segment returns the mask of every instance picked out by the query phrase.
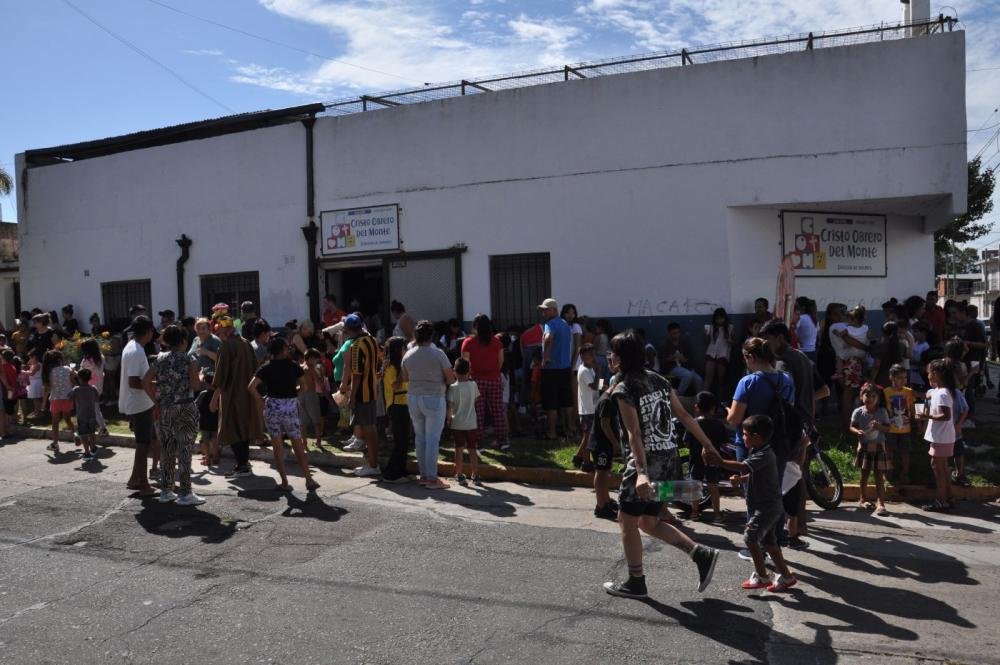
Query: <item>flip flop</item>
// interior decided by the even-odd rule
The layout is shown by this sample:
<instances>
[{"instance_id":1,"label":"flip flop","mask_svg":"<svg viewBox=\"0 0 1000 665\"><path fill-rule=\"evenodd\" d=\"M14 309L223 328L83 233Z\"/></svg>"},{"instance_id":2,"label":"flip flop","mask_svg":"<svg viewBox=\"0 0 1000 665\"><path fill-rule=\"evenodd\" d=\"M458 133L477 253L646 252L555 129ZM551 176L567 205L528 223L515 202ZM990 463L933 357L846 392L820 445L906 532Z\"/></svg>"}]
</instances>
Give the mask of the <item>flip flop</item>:
<instances>
[{"instance_id":1,"label":"flip flop","mask_svg":"<svg viewBox=\"0 0 1000 665\"><path fill-rule=\"evenodd\" d=\"M291 492L292 488L289 484L285 483L283 484L276 485L276 490L283 493Z\"/></svg>"}]
</instances>

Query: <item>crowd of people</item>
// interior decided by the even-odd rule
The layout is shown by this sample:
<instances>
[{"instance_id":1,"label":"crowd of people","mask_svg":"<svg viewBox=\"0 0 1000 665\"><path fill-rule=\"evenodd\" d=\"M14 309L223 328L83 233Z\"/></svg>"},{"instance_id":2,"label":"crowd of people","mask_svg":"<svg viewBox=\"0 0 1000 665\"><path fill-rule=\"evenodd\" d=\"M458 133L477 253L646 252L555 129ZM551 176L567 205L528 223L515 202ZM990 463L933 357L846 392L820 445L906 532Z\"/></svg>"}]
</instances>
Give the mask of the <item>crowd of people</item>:
<instances>
[{"instance_id":1,"label":"crowd of people","mask_svg":"<svg viewBox=\"0 0 1000 665\"><path fill-rule=\"evenodd\" d=\"M224 474L235 479L251 475L250 446L270 445L281 491L290 491L283 442L289 441L309 492L320 487L310 471L306 441L322 446L330 426L352 433L345 449L365 453L354 474L388 483L416 482L431 491L450 487L437 471L443 436L455 445L455 482L481 484L478 453L492 428L494 446L506 451L513 436L532 428L536 438L579 442L573 465L594 474L595 516L619 522L629 578L604 585L609 594L645 597L640 531L684 550L697 565L700 591L709 584L719 551L694 543L678 526L659 488L684 474L677 447L689 448L689 477L707 485L710 499L704 511L694 502L690 517L710 521L720 520L719 484L725 480L743 487L747 503L745 556L756 568L742 587L783 591L797 583L782 556L781 547L807 547L806 495L801 470L816 414L835 400L845 436L856 439L862 506L885 514L884 479L894 468L905 483L924 439L938 494L927 510L950 510L952 482L965 484L961 430L970 426L986 374L987 334L974 306L950 300L941 308L933 292L883 304L884 322L877 336L866 324L866 309L830 303L821 321L814 300L799 298L790 317L773 317L766 299L758 299L743 331L738 331L724 308L715 309L699 346L672 321L659 348L638 328L616 334L608 320L579 317L575 306L548 298L538 305L540 324L498 331L487 314L476 315L468 334L459 321L419 321L394 300L385 328L378 316L340 309L332 295L324 299L321 323L291 321L276 329L259 316L254 302L243 302L237 313L221 302L207 316L178 318L166 309L156 326L142 305L132 307L125 330L113 331L93 314L86 336L69 305L61 312L23 312L0 349L4 399L0 436L14 423L50 417L53 453L60 450L60 426L73 431L85 463L99 458L98 438L108 432L101 404L114 403L129 422L137 448L127 488L165 503L203 504L191 485L193 456L200 437L201 464L220 472L221 448L230 446L236 463ZM625 463L617 501L611 498L611 469L617 456ZM412 443L418 476L408 476L407 463ZM868 479L874 479L875 502L868 502ZM773 577L764 565L766 553L778 571Z\"/></svg>"}]
</instances>

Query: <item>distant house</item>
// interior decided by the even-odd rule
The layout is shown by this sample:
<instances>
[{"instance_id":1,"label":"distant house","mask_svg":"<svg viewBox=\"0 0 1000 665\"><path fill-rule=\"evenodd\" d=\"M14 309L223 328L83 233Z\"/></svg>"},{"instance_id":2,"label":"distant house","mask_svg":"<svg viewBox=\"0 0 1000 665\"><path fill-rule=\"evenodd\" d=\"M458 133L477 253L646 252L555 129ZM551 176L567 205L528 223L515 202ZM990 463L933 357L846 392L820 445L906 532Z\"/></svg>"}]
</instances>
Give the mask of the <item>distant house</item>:
<instances>
[{"instance_id":1,"label":"distant house","mask_svg":"<svg viewBox=\"0 0 1000 665\"><path fill-rule=\"evenodd\" d=\"M978 273L979 281L969 301L978 306L981 319L992 315L992 304L1000 295L1000 249L987 249L982 252L980 260L976 264L980 269L981 273Z\"/></svg>"},{"instance_id":2,"label":"distant house","mask_svg":"<svg viewBox=\"0 0 1000 665\"><path fill-rule=\"evenodd\" d=\"M937 275L936 281L938 294L941 299L970 300L974 294L980 291L982 287L983 275L979 273L962 273L954 275Z\"/></svg>"}]
</instances>

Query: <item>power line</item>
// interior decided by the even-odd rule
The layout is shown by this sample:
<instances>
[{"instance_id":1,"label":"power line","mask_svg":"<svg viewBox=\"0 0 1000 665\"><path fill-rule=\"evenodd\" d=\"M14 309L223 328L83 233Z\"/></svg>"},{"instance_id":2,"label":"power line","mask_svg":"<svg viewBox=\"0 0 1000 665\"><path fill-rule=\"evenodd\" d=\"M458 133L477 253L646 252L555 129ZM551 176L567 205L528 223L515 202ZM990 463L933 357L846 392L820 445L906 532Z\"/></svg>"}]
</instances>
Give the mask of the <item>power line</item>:
<instances>
[{"instance_id":1,"label":"power line","mask_svg":"<svg viewBox=\"0 0 1000 665\"><path fill-rule=\"evenodd\" d=\"M69 0L62 0L62 2L78 13L91 23L138 54L164 70L184 85L198 94L222 108L230 113L236 113L233 109L210 95L187 80L177 72L128 40L102 24L81 9Z\"/></svg>"},{"instance_id":2,"label":"power line","mask_svg":"<svg viewBox=\"0 0 1000 665\"><path fill-rule=\"evenodd\" d=\"M171 11L208 24L246 36L289 49L324 60L402 80L412 84L420 85L413 80L391 73L324 55L320 54L231 26L179 9L158 0L146 0L149 2Z\"/></svg>"}]
</instances>

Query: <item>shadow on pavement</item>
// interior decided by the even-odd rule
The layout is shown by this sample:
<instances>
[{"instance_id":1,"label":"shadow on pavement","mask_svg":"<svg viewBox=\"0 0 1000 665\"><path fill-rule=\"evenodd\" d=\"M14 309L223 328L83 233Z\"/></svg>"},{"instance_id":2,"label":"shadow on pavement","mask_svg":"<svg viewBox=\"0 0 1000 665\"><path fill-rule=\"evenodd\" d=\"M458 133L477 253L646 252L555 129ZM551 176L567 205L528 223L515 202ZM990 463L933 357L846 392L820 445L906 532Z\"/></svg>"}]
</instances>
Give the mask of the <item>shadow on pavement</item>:
<instances>
[{"instance_id":1,"label":"shadow on pavement","mask_svg":"<svg viewBox=\"0 0 1000 665\"><path fill-rule=\"evenodd\" d=\"M47 460L50 464L57 465L69 464L79 459L79 451L72 449L70 450L61 450L58 452L47 451L46 454Z\"/></svg>"},{"instance_id":2,"label":"shadow on pavement","mask_svg":"<svg viewBox=\"0 0 1000 665\"><path fill-rule=\"evenodd\" d=\"M199 510L195 507L183 507L172 503L162 504L155 498L144 499L142 508L135 516L136 522L150 534L172 538L199 537L203 543L222 543L237 532L237 524L233 522L224 522L216 515Z\"/></svg>"},{"instance_id":3,"label":"shadow on pavement","mask_svg":"<svg viewBox=\"0 0 1000 665\"><path fill-rule=\"evenodd\" d=\"M755 611L749 607L714 598L707 598L703 600L681 602L678 606L665 604L653 599L641 601L660 614L675 621L684 628L731 649L745 653L752 660L730 661L730 663L768 663L767 645L769 641L779 640L783 648L794 646L810 647L809 662L824 665L832 665L837 662L837 656L832 650L825 653L782 634L772 634L772 627L750 615Z\"/></svg>"},{"instance_id":4,"label":"shadow on pavement","mask_svg":"<svg viewBox=\"0 0 1000 665\"><path fill-rule=\"evenodd\" d=\"M432 500L459 505L465 508L485 512L498 517L511 517L516 515L516 505L527 506L535 504L526 496L506 491L490 485L478 486L470 486L477 494L470 494L449 489L429 490L415 483L398 484L386 483L379 483L379 487L403 497L418 500ZM448 484L455 484L450 479Z\"/></svg>"},{"instance_id":5,"label":"shadow on pavement","mask_svg":"<svg viewBox=\"0 0 1000 665\"><path fill-rule=\"evenodd\" d=\"M99 458L93 458L91 459L81 459L81 463L78 470L93 474L101 473L109 467L103 464Z\"/></svg>"},{"instance_id":6,"label":"shadow on pavement","mask_svg":"<svg viewBox=\"0 0 1000 665\"><path fill-rule=\"evenodd\" d=\"M963 509L953 511L954 520L942 520L923 511L900 513L892 510L891 502L888 506L892 517L921 523L929 527L940 527L967 531L982 534L994 533L990 529L964 522L960 518L976 511ZM825 520L838 521L859 524L877 525L881 527L900 529L905 527L888 520L882 520L867 511L851 510L824 511L821 516Z\"/></svg>"},{"instance_id":7,"label":"shadow on pavement","mask_svg":"<svg viewBox=\"0 0 1000 665\"><path fill-rule=\"evenodd\" d=\"M808 584L830 595L843 599L845 603L855 610L865 610L884 617L894 616L911 619L939 621L966 628L976 628L974 624L960 616L957 610L950 605L936 598L905 589L894 588L890 585L878 586L852 578L838 575L798 563L795 566L796 577Z\"/></svg>"},{"instance_id":8,"label":"shadow on pavement","mask_svg":"<svg viewBox=\"0 0 1000 665\"><path fill-rule=\"evenodd\" d=\"M889 536L872 537L836 532L821 528L813 528L809 537L834 547L834 553L812 552L815 556L833 563L846 570L852 570L882 577L907 578L926 584L944 583L960 585L979 585L978 581L969 576L967 565L950 555Z\"/></svg>"},{"instance_id":9,"label":"shadow on pavement","mask_svg":"<svg viewBox=\"0 0 1000 665\"><path fill-rule=\"evenodd\" d=\"M309 493L304 501L290 493L284 495L289 506L281 514L286 517L300 518L304 517L315 519L326 522L337 522L341 517L349 512L344 508L327 504L316 493Z\"/></svg>"},{"instance_id":10,"label":"shadow on pavement","mask_svg":"<svg viewBox=\"0 0 1000 665\"><path fill-rule=\"evenodd\" d=\"M916 641L919 635L913 631L890 624L877 614L864 610L849 603L839 603L831 599L812 596L800 589L793 589L790 594L749 595L750 600L775 603L799 612L822 615L845 625L829 625L808 621L802 623L816 631L815 644L832 646L831 632L859 633L877 635L896 640Z\"/></svg>"}]
</instances>

